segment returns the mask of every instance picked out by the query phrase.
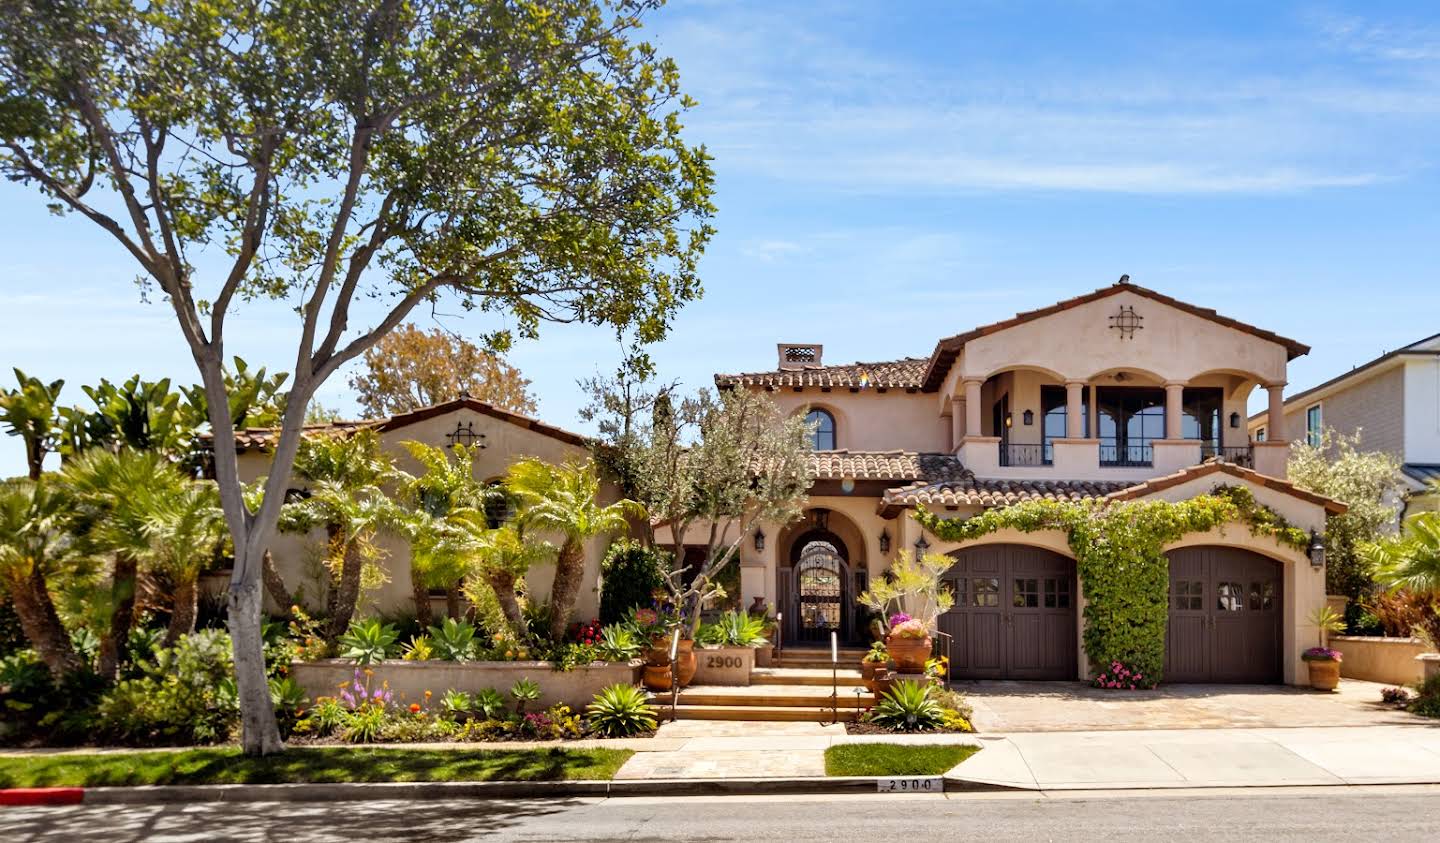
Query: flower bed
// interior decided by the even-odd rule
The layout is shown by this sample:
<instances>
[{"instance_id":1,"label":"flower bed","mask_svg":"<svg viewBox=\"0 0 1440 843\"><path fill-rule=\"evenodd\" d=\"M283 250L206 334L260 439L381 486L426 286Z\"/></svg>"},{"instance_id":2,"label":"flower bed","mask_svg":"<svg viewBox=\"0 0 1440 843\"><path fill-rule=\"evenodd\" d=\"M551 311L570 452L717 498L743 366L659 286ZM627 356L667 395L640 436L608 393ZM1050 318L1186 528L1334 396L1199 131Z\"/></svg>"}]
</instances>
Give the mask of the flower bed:
<instances>
[{"instance_id":1,"label":"flower bed","mask_svg":"<svg viewBox=\"0 0 1440 843\"><path fill-rule=\"evenodd\" d=\"M396 699L407 703L422 701L427 690L437 696L449 690L477 693L488 688L506 689L523 679L529 679L540 687L540 698L534 702L537 709L563 704L582 712L601 689L613 684L630 684L637 681L641 662L619 663L597 662L562 672L554 670L552 663L539 661L481 662L384 660L369 664L374 685L386 684ZM304 690L308 697L334 696L340 686L352 680L356 667L350 660L329 659L311 662L294 662L291 676Z\"/></svg>"}]
</instances>

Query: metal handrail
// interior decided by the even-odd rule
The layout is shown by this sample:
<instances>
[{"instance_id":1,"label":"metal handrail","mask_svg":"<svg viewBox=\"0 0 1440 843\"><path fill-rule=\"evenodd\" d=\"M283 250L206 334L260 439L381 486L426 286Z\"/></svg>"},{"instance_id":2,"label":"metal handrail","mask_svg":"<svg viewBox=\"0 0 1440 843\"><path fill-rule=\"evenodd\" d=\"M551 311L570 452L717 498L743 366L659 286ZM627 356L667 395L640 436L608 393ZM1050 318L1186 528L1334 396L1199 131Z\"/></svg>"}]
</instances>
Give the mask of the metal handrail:
<instances>
[{"instance_id":1,"label":"metal handrail","mask_svg":"<svg viewBox=\"0 0 1440 843\"><path fill-rule=\"evenodd\" d=\"M836 631L831 631L832 676L832 725L838 725L838 640Z\"/></svg>"},{"instance_id":2,"label":"metal handrail","mask_svg":"<svg viewBox=\"0 0 1440 843\"><path fill-rule=\"evenodd\" d=\"M1029 467L1045 465L1051 463L1046 458L1046 447L1042 444L1018 444L1003 442L999 444L999 465L1003 467Z\"/></svg>"},{"instance_id":3,"label":"metal handrail","mask_svg":"<svg viewBox=\"0 0 1440 843\"><path fill-rule=\"evenodd\" d=\"M1122 447L1115 445L1101 445L1098 463L1103 467L1151 467L1153 463L1153 447L1149 445L1129 445Z\"/></svg>"},{"instance_id":4,"label":"metal handrail","mask_svg":"<svg viewBox=\"0 0 1440 843\"><path fill-rule=\"evenodd\" d=\"M947 684L950 680L950 673L952 669L951 650L953 640L953 636L942 631L936 630L935 635L944 639L946 671L945 680Z\"/></svg>"},{"instance_id":5,"label":"metal handrail","mask_svg":"<svg viewBox=\"0 0 1440 843\"><path fill-rule=\"evenodd\" d=\"M675 722L679 719L677 711L679 686L678 675L678 644L680 636L680 630L678 627L673 631L670 652L671 684L671 723Z\"/></svg>"}]
</instances>

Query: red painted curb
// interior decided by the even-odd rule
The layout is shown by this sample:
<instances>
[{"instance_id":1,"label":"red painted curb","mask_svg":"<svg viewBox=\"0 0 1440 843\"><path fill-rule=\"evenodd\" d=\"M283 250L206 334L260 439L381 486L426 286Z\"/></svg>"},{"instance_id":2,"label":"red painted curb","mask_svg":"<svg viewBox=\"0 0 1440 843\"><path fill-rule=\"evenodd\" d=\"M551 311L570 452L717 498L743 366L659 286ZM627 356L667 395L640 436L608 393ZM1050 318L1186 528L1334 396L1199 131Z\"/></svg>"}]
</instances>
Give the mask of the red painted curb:
<instances>
[{"instance_id":1,"label":"red painted curb","mask_svg":"<svg viewBox=\"0 0 1440 843\"><path fill-rule=\"evenodd\" d=\"M70 787L66 788L26 788L0 789L0 806L72 805L82 803L84 796L84 788Z\"/></svg>"}]
</instances>

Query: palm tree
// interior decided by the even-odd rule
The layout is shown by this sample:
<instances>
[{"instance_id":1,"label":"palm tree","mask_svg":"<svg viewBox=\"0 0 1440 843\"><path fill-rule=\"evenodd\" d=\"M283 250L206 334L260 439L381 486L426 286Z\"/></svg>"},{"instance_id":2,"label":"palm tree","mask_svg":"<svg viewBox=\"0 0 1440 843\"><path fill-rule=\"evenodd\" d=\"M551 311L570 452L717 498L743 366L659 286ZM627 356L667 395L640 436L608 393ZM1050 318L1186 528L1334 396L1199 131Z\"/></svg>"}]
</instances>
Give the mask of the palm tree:
<instances>
[{"instance_id":1,"label":"palm tree","mask_svg":"<svg viewBox=\"0 0 1440 843\"><path fill-rule=\"evenodd\" d=\"M524 621L519 602L517 585L532 565L548 560L556 550L548 542L527 540L518 525L512 523L493 528L491 518L484 510L464 509L451 514L447 521L451 528L448 540L453 542L455 554L466 564L470 576L488 586L494 594L502 612L515 633L524 633Z\"/></svg>"},{"instance_id":2,"label":"palm tree","mask_svg":"<svg viewBox=\"0 0 1440 843\"><path fill-rule=\"evenodd\" d=\"M569 462L559 467L531 457L511 465L504 484L521 504L520 523L526 532L555 533L564 537L557 555L555 573L550 596L553 611L548 632L553 641L562 640L577 598L584 574L584 543L594 536L628 531L630 516L641 516L645 510L627 498L606 506L599 505L600 481L593 462Z\"/></svg>"},{"instance_id":3,"label":"palm tree","mask_svg":"<svg viewBox=\"0 0 1440 843\"><path fill-rule=\"evenodd\" d=\"M194 480L148 495L141 505L147 512L145 531L150 541L149 556L156 568L169 574L173 587L172 611L164 642L166 646L172 646L182 635L193 632L197 616L200 575L206 563L214 559L229 534L214 481Z\"/></svg>"},{"instance_id":4,"label":"palm tree","mask_svg":"<svg viewBox=\"0 0 1440 843\"><path fill-rule=\"evenodd\" d=\"M63 562L69 550L70 541L66 525L69 503L64 494L42 476L40 480L18 479L0 481L0 582L11 597L25 635L56 679L83 668L85 662L76 652L55 608L47 583L48 575Z\"/></svg>"},{"instance_id":5,"label":"palm tree","mask_svg":"<svg viewBox=\"0 0 1440 843\"><path fill-rule=\"evenodd\" d=\"M1421 632L1429 638L1431 646L1440 647L1440 512L1413 513L1404 520L1402 534L1380 541L1368 549L1369 559L1376 568L1378 581L1394 590L1402 590L1428 598L1421 620Z\"/></svg>"},{"instance_id":6,"label":"palm tree","mask_svg":"<svg viewBox=\"0 0 1440 843\"><path fill-rule=\"evenodd\" d=\"M124 449L117 451L93 448L71 459L65 466L61 476L75 503L70 526L84 552L111 560L111 588L102 597L101 615L108 615L108 622L102 624L97 671L108 679L116 676L134 617L141 566L151 557L152 537L149 524L156 512L186 485L186 478L168 458L158 452Z\"/></svg>"},{"instance_id":7,"label":"palm tree","mask_svg":"<svg viewBox=\"0 0 1440 843\"><path fill-rule=\"evenodd\" d=\"M48 384L29 376L17 368L13 370L19 385L15 390L0 389L0 423L4 424L7 434L22 438L25 446L29 480L40 481L45 457L57 445L57 403L64 381L57 380Z\"/></svg>"},{"instance_id":8,"label":"palm tree","mask_svg":"<svg viewBox=\"0 0 1440 843\"><path fill-rule=\"evenodd\" d=\"M415 441L405 441L403 445L424 470L419 475L397 472L400 482L400 497L404 505L404 530L411 543L410 576L417 618L426 627L434 622L430 602L430 587L444 587L447 595L447 614L453 618L459 615L460 583L466 573L465 562L457 553L447 520L452 513L467 508L482 508L493 493L474 477L473 460L476 449L460 446L446 450Z\"/></svg>"}]
</instances>

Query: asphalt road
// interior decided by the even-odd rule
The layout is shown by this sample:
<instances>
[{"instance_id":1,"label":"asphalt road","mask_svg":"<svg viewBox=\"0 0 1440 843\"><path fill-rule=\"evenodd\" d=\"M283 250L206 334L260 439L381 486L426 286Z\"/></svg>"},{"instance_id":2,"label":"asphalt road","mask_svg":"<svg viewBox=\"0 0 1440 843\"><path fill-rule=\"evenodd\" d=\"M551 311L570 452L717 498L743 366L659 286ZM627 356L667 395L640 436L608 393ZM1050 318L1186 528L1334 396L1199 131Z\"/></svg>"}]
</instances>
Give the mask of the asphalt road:
<instances>
[{"instance_id":1,"label":"asphalt road","mask_svg":"<svg viewBox=\"0 0 1440 843\"><path fill-rule=\"evenodd\" d=\"M84 806L41 809L0 808L0 840L10 843L25 841L256 841L376 843L389 840L484 841L739 840L784 843L881 839L1103 840L1329 840L1440 841L1440 787L1372 787L1194 792L1119 796L1115 794L1041 796L1008 794L944 796L636 798L516 801L249 803L172 806Z\"/></svg>"}]
</instances>

